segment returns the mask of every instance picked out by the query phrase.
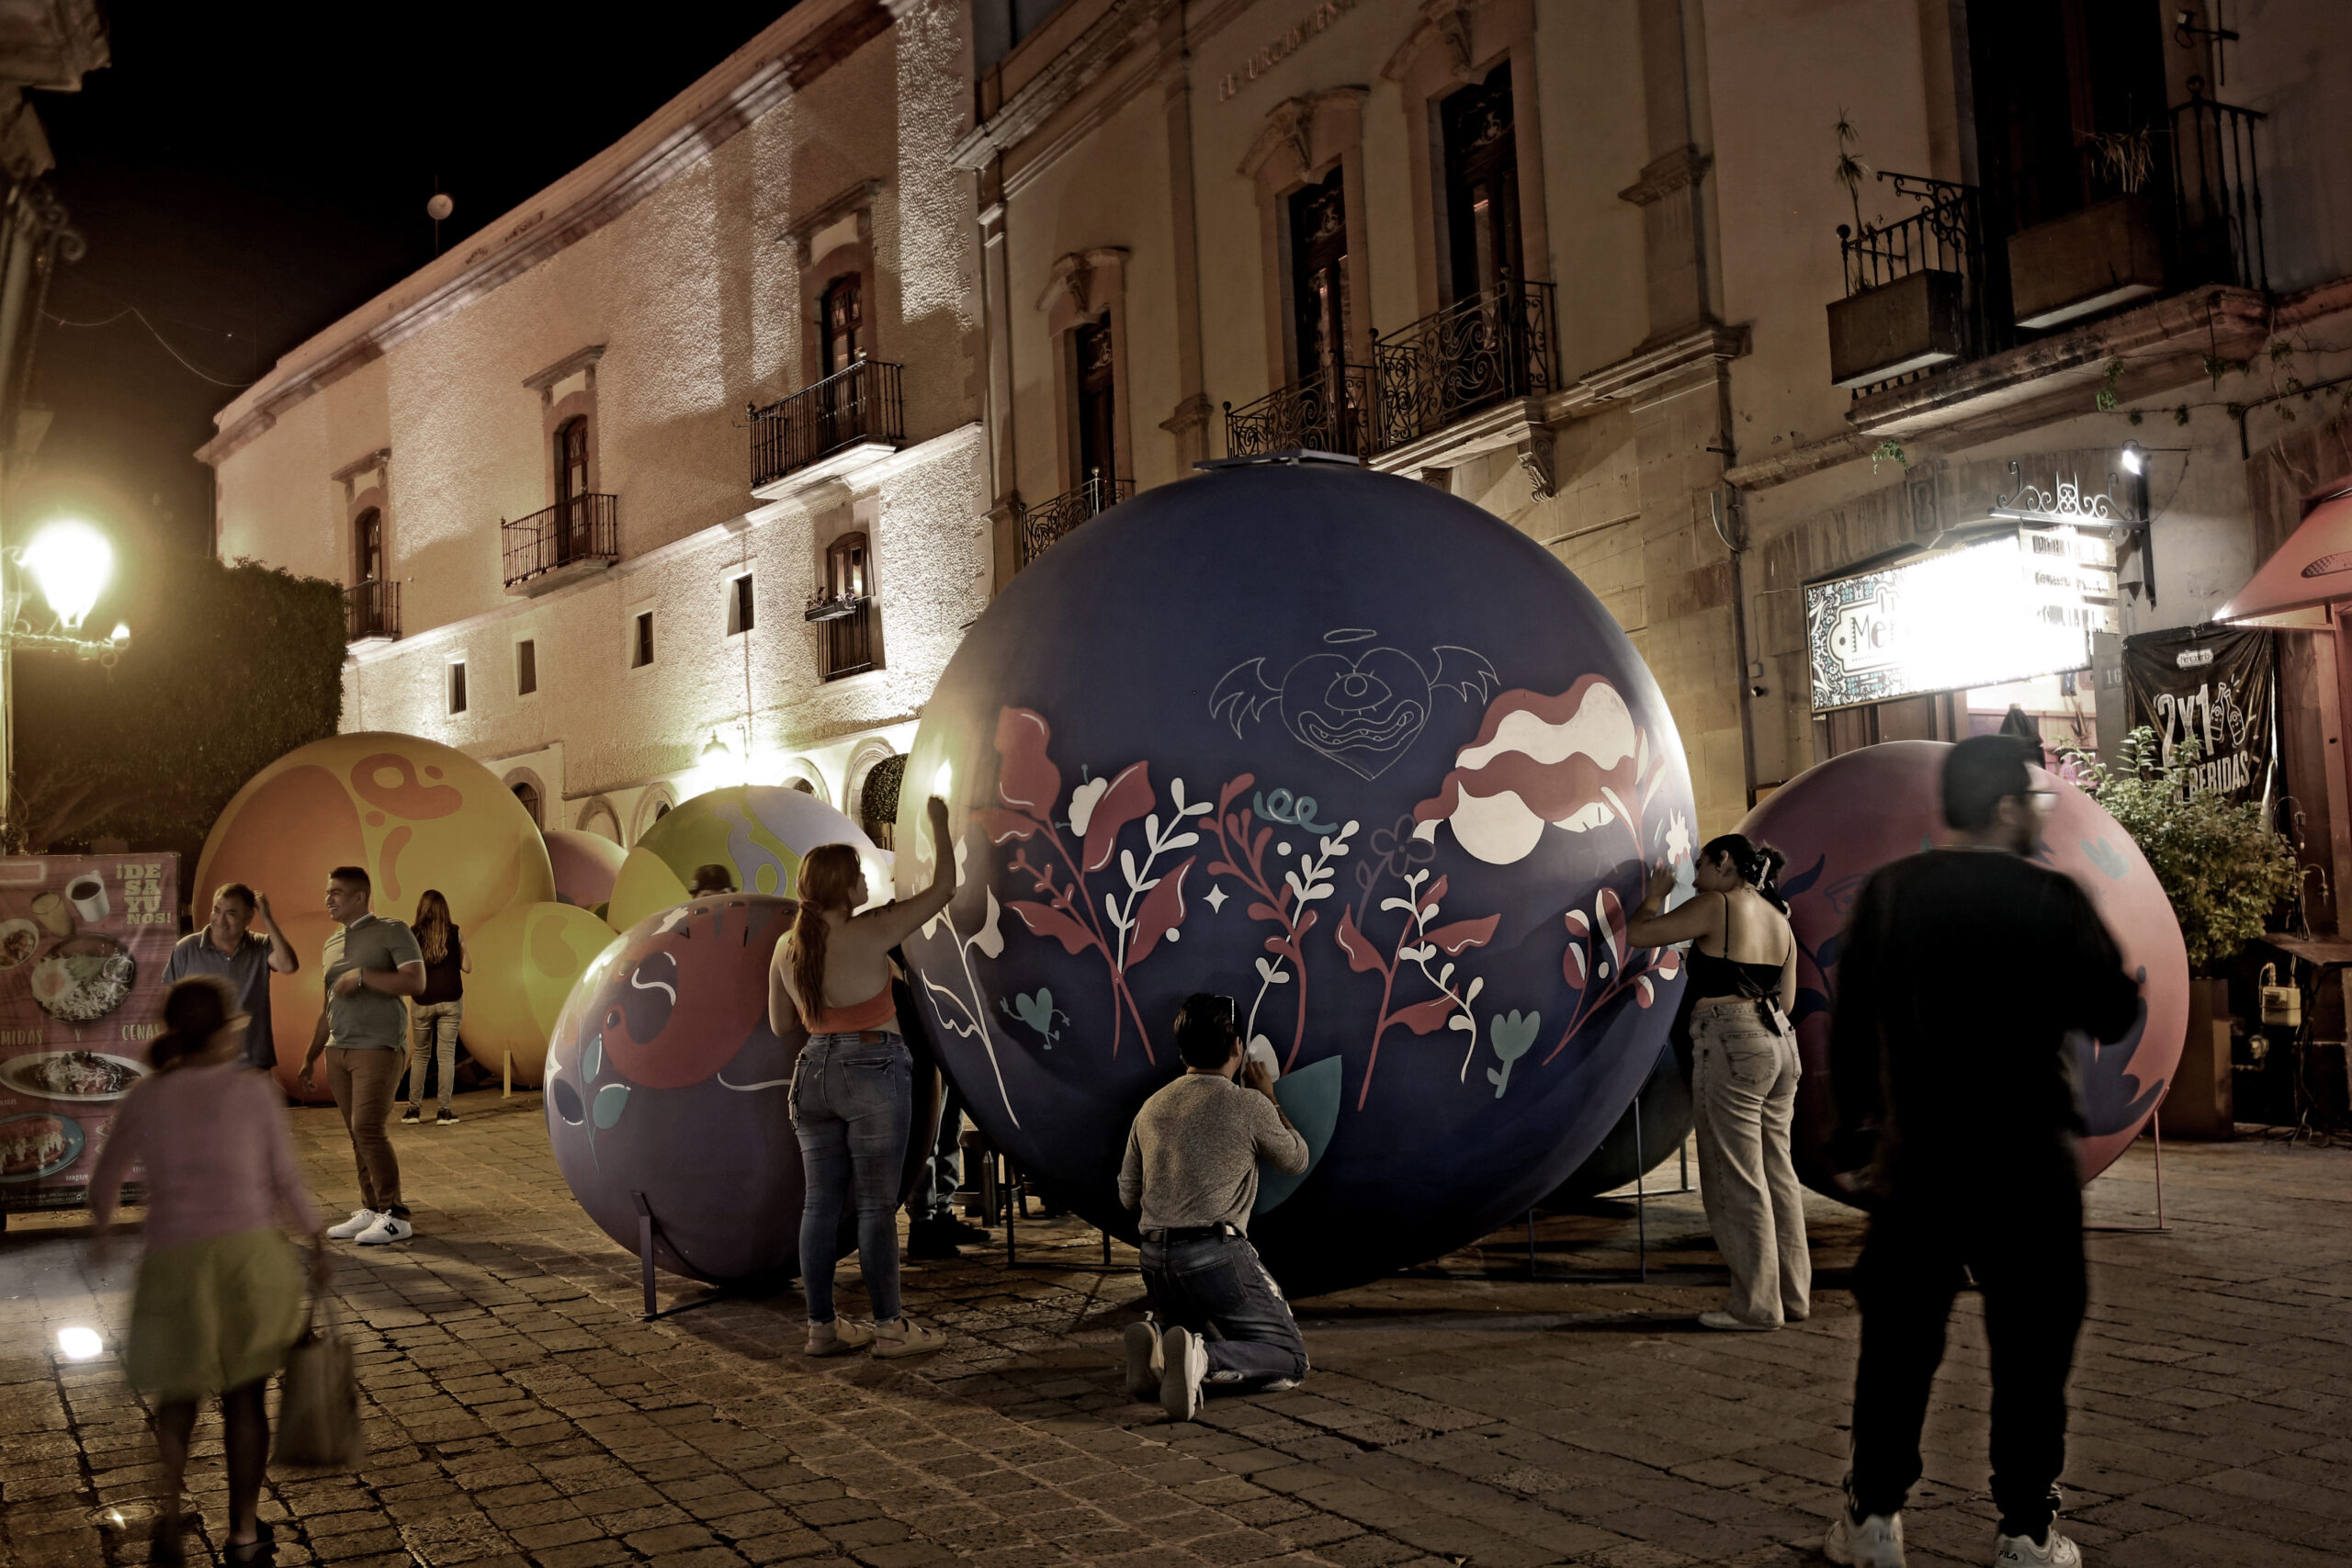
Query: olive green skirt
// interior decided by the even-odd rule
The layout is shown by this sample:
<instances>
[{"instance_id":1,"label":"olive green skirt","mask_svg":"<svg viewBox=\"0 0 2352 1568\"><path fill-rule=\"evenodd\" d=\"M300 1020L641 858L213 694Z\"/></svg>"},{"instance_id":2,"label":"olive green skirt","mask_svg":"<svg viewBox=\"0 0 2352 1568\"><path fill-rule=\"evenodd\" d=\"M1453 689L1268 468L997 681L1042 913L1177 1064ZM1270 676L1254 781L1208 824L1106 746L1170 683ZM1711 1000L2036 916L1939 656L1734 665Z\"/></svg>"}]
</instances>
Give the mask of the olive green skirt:
<instances>
[{"instance_id":1,"label":"olive green skirt","mask_svg":"<svg viewBox=\"0 0 2352 1568\"><path fill-rule=\"evenodd\" d=\"M271 1227L214 1236L151 1254L141 1262L137 1280L126 1354L126 1369L133 1387L164 1402L192 1400L243 1386L279 1371L304 1323L304 1271L300 1257L280 1229Z\"/></svg>"}]
</instances>

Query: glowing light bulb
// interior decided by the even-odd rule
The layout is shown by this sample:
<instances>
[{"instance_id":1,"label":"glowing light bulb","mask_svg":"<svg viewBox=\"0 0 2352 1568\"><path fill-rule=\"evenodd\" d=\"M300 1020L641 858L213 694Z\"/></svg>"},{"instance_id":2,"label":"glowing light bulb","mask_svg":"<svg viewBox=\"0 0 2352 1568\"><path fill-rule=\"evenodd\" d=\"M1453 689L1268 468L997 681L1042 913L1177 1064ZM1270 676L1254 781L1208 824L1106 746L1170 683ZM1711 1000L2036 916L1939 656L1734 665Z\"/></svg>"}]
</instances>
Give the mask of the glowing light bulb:
<instances>
[{"instance_id":1,"label":"glowing light bulb","mask_svg":"<svg viewBox=\"0 0 2352 1568\"><path fill-rule=\"evenodd\" d=\"M31 572L54 614L68 630L78 629L110 580L114 560L111 546L100 532L86 523L69 521L51 524L41 530L23 551L22 563Z\"/></svg>"}]
</instances>

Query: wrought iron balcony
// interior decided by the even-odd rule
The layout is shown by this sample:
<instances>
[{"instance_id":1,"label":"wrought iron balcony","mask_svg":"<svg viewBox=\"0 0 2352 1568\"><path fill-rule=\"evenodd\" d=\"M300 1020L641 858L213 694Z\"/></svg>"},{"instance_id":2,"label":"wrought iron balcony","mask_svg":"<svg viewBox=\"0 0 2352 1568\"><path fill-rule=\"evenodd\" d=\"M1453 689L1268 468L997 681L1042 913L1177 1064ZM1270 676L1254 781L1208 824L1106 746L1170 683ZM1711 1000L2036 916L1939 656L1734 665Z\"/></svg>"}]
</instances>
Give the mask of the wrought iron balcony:
<instances>
[{"instance_id":1,"label":"wrought iron balcony","mask_svg":"<svg viewBox=\"0 0 2352 1568\"><path fill-rule=\"evenodd\" d=\"M1838 225L1846 296L1828 308L1833 383L1860 392L1951 360L1974 358L2009 344L2007 272L1986 243L1983 198L1977 186L1881 170L1875 177L1911 209L1899 217L1862 222L1856 195L1856 223Z\"/></svg>"},{"instance_id":2,"label":"wrought iron balcony","mask_svg":"<svg viewBox=\"0 0 2352 1568\"><path fill-rule=\"evenodd\" d=\"M1368 458L1374 452L1373 376L1368 367L1340 366L1281 389L1238 410L1230 403L1224 404L1227 457L1241 457L1296 449L1313 449Z\"/></svg>"},{"instance_id":3,"label":"wrought iron balcony","mask_svg":"<svg viewBox=\"0 0 2352 1568\"><path fill-rule=\"evenodd\" d=\"M1098 472L1080 486L1035 507L1023 506L1021 515L1018 546L1018 566L1024 569L1058 540L1092 517L1133 495L1135 483L1130 479L1103 479Z\"/></svg>"},{"instance_id":4,"label":"wrought iron balcony","mask_svg":"<svg viewBox=\"0 0 2352 1568\"><path fill-rule=\"evenodd\" d=\"M617 497L608 494L593 493L571 498L527 517L502 523L505 586L514 589L575 564L618 560Z\"/></svg>"},{"instance_id":5,"label":"wrought iron balcony","mask_svg":"<svg viewBox=\"0 0 2352 1568\"><path fill-rule=\"evenodd\" d=\"M895 448L906 443L900 366L892 362L860 360L777 402L747 411L751 433L751 484L755 491L839 453L870 443Z\"/></svg>"},{"instance_id":6,"label":"wrought iron balcony","mask_svg":"<svg viewBox=\"0 0 2352 1568\"><path fill-rule=\"evenodd\" d=\"M1553 286L1507 281L1380 339L1374 346L1377 407L1376 443L1383 449L1400 446L1433 434L1466 415L1508 400L1547 394L1559 385L1553 335Z\"/></svg>"},{"instance_id":7,"label":"wrought iron balcony","mask_svg":"<svg viewBox=\"0 0 2352 1568\"><path fill-rule=\"evenodd\" d=\"M395 581L377 580L352 585L344 590L348 643L382 639L397 639L400 636L400 584Z\"/></svg>"},{"instance_id":8,"label":"wrought iron balcony","mask_svg":"<svg viewBox=\"0 0 2352 1568\"><path fill-rule=\"evenodd\" d=\"M830 617L818 622L822 678L829 681L876 669L875 637L877 605L872 598L860 598L849 614Z\"/></svg>"}]
</instances>

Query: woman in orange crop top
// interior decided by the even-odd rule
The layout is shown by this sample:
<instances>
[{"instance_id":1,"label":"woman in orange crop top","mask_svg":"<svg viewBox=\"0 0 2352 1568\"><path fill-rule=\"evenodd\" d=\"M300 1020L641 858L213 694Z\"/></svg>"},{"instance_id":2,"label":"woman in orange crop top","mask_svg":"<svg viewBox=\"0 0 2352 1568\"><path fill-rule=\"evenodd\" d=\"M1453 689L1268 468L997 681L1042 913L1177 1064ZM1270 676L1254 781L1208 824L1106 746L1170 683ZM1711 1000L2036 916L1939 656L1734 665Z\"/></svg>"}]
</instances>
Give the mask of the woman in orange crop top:
<instances>
[{"instance_id":1,"label":"woman in orange crop top","mask_svg":"<svg viewBox=\"0 0 2352 1568\"><path fill-rule=\"evenodd\" d=\"M847 844L820 845L803 858L798 875L798 906L791 930L778 942L769 974L769 1021L779 1038L804 1023L809 1037L794 1067L788 1104L804 1160L805 1190L799 1251L809 1326L808 1355L835 1355L871 1344L878 1357L905 1356L939 1348L945 1336L910 1323L901 1314L895 1214L912 1111L912 1063L897 1021L889 952L946 907L957 885L945 803L934 795L927 807L936 869L931 886L914 897L865 909L871 897L858 852ZM873 1321L871 1328L837 1317L833 1299L835 1240L855 1172L858 1247Z\"/></svg>"}]
</instances>

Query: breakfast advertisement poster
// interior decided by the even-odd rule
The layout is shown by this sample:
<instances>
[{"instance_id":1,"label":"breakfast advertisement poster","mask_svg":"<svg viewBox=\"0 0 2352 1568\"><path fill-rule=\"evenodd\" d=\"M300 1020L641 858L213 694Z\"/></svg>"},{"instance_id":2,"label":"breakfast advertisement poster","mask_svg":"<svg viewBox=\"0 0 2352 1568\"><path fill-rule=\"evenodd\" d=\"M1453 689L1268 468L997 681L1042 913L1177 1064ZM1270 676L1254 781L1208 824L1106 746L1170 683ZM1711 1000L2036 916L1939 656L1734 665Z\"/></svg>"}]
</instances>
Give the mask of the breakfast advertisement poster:
<instances>
[{"instance_id":1,"label":"breakfast advertisement poster","mask_svg":"<svg viewBox=\"0 0 2352 1568\"><path fill-rule=\"evenodd\" d=\"M165 966L176 936L178 857L171 855L0 857L0 1212L80 1207L113 1110L147 1070L149 1043L158 1033Z\"/></svg>"}]
</instances>

